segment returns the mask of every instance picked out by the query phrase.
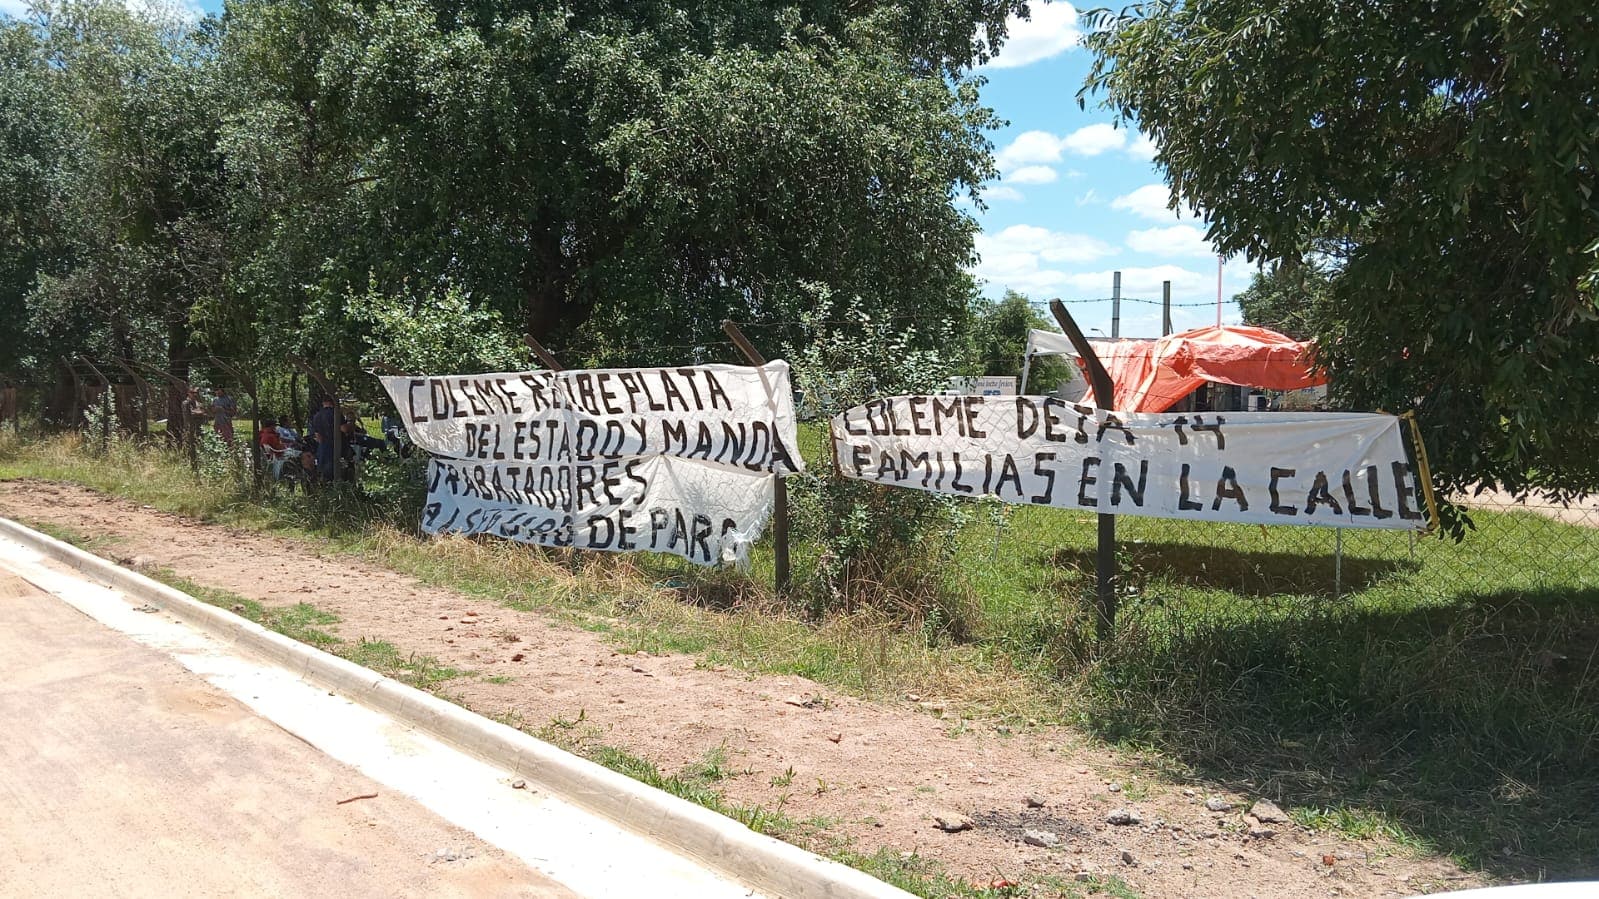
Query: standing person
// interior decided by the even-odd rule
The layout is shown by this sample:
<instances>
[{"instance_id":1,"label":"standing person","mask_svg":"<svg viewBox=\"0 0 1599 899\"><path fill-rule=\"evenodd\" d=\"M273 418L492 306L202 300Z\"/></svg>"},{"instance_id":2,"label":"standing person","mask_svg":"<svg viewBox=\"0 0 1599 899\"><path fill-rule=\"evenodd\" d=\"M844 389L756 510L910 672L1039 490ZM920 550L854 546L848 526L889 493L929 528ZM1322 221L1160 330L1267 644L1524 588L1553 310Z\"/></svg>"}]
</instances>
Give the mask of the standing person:
<instances>
[{"instance_id":1,"label":"standing person","mask_svg":"<svg viewBox=\"0 0 1599 899\"><path fill-rule=\"evenodd\" d=\"M219 387L210 405L210 409L216 431L230 447L234 444L235 437L233 420L238 411L237 401L228 393L226 387Z\"/></svg>"},{"instance_id":2,"label":"standing person","mask_svg":"<svg viewBox=\"0 0 1599 899\"><path fill-rule=\"evenodd\" d=\"M206 418L207 407L197 387L189 387L182 407L184 436L185 440L191 442L197 439L200 430Z\"/></svg>"},{"instance_id":3,"label":"standing person","mask_svg":"<svg viewBox=\"0 0 1599 899\"><path fill-rule=\"evenodd\" d=\"M335 434L339 425L334 398L325 396L320 409L312 415L307 427L316 438L316 459L320 476L325 482L335 478L338 461L334 451Z\"/></svg>"}]
</instances>

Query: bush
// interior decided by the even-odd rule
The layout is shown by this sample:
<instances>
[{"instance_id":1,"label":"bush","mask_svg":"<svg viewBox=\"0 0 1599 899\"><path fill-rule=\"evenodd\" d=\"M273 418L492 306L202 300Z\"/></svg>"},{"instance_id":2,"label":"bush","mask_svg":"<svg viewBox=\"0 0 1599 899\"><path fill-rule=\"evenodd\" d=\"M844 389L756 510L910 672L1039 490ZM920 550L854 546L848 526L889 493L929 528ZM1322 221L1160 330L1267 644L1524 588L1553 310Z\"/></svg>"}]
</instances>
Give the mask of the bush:
<instances>
[{"instance_id":1,"label":"bush","mask_svg":"<svg viewBox=\"0 0 1599 899\"><path fill-rule=\"evenodd\" d=\"M980 612L953 567L960 531L983 507L940 494L884 487L843 477L827 452L827 460L788 480L794 536L816 548L816 565L796 583L815 617L871 607L928 630L931 637L968 638ZM916 330L897 331L858 308L837 308L825 289L814 289L819 299L804 321L805 343L787 349L804 412L824 421L851 407L877 397L938 392L958 370L960 362L935 350L919 349Z\"/></svg>"},{"instance_id":2,"label":"bush","mask_svg":"<svg viewBox=\"0 0 1599 899\"><path fill-rule=\"evenodd\" d=\"M408 533L419 533L419 526L426 497L426 474L429 455L417 449L407 459L390 452L377 452L369 456L363 465L361 488L370 505L370 517Z\"/></svg>"}]
</instances>

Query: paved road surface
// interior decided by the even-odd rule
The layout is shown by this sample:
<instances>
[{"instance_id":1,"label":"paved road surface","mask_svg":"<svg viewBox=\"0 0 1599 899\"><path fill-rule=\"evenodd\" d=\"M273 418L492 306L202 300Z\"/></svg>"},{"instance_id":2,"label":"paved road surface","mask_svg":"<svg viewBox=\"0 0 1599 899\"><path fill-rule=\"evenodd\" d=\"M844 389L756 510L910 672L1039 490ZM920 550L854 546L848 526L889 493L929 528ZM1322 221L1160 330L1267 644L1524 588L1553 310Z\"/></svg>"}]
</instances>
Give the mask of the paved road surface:
<instances>
[{"instance_id":1,"label":"paved road surface","mask_svg":"<svg viewBox=\"0 0 1599 899\"><path fill-rule=\"evenodd\" d=\"M276 727L167 656L119 634L0 568L0 896L491 896L564 897L576 895L512 857ZM339 799L374 792L378 797L337 805Z\"/></svg>"}]
</instances>

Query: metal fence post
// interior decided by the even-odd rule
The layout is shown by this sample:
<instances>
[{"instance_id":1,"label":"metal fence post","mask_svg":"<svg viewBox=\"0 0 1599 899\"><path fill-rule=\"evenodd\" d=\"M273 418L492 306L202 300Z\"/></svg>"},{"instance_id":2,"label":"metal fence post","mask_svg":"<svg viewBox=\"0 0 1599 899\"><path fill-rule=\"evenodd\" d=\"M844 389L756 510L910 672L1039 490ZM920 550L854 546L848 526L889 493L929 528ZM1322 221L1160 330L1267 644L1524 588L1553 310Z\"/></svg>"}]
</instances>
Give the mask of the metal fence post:
<instances>
[{"instance_id":1,"label":"metal fence post","mask_svg":"<svg viewBox=\"0 0 1599 899\"><path fill-rule=\"evenodd\" d=\"M1116 569L1116 528L1114 515L1101 512L1097 515L1098 527L1098 540L1096 562L1098 612L1096 624L1096 639L1104 646L1113 636L1117 604L1115 589ZM1052 313L1084 361L1097 408L1108 412L1114 406L1114 383L1081 330L1059 299L1054 299L1050 305Z\"/></svg>"},{"instance_id":2,"label":"metal fence post","mask_svg":"<svg viewBox=\"0 0 1599 899\"><path fill-rule=\"evenodd\" d=\"M1342 528L1335 528L1335 600L1341 600L1343 558L1343 551Z\"/></svg>"},{"instance_id":3,"label":"metal fence post","mask_svg":"<svg viewBox=\"0 0 1599 899\"><path fill-rule=\"evenodd\" d=\"M773 535L774 545L775 590L780 597L789 591L791 579L789 521L786 483L782 474L778 472L774 479ZM761 355L732 320L723 320L722 329L751 364L758 367L765 365L767 360Z\"/></svg>"}]
</instances>

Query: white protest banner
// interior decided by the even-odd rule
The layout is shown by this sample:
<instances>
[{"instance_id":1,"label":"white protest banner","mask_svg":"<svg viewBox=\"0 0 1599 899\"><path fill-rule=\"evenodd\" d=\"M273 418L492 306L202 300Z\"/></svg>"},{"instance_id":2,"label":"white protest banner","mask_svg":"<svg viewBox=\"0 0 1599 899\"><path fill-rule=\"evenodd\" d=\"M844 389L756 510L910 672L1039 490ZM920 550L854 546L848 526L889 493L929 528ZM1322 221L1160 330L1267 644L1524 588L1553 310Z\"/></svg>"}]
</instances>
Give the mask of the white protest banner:
<instances>
[{"instance_id":1,"label":"white protest banner","mask_svg":"<svg viewBox=\"0 0 1599 899\"><path fill-rule=\"evenodd\" d=\"M758 473L795 473L801 470L788 364L778 360L759 367L716 365L617 370L574 370L451 376L381 378L414 443L436 456L492 462L548 462L636 456L667 455Z\"/></svg>"},{"instance_id":2,"label":"white protest banner","mask_svg":"<svg viewBox=\"0 0 1599 899\"><path fill-rule=\"evenodd\" d=\"M775 476L802 471L788 365L777 360L759 367L713 365L652 369L547 371L477 375L381 378L415 444L433 454L422 529L427 532L486 533L540 545L616 551L655 551L676 554L700 564L747 561L750 544L759 536L772 509Z\"/></svg>"},{"instance_id":3,"label":"white protest banner","mask_svg":"<svg viewBox=\"0 0 1599 899\"><path fill-rule=\"evenodd\" d=\"M747 562L750 545L759 537L772 508L774 476L731 470L665 455L570 463L486 462L433 458L428 471L428 496L421 527L427 533L482 533L545 546L611 551L650 551L675 554L702 565Z\"/></svg>"},{"instance_id":4,"label":"white protest banner","mask_svg":"<svg viewBox=\"0 0 1599 899\"><path fill-rule=\"evenodd\" d=\"M1423 487L1407 452L1400 419L1391 415L1334 413L1159 414L1107 412L1042 396L896 396L857 406L832 419L834 457L843 475L900 487L1113 514L1210 521L1420 530L1428 525Z\"/></svg>"}]
</instances>

